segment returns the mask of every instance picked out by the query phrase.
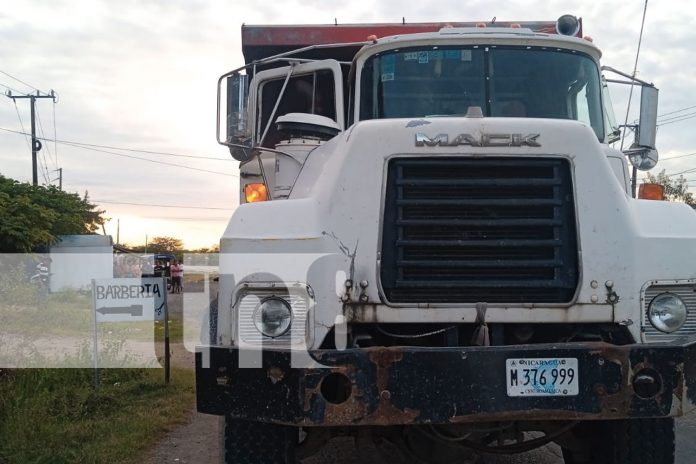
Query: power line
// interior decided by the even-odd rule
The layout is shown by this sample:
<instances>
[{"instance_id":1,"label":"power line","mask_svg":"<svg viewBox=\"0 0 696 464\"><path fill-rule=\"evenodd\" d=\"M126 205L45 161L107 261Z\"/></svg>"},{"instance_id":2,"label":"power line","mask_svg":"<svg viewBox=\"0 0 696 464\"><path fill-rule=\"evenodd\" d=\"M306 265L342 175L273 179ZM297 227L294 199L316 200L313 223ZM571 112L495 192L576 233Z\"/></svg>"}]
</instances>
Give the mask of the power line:
<instances>
[{"instance_id":1,"label":"power line","mask_svg":"<svg viewBox=\"0 0 696 464\"><path fill-rule=\"evenodd\" d=\"M208 210L216 210L231 211L235 208L212 207L192 206L182 205L160 204L144 203L126 202L118 201L102 200L90 199L90 201L96 203L117 204L124 205L145 206L167 208L199 209Z\"/></svg>"},{"instance_id":2,"label":"power line","mask_svg":"<svg viewBox=\"0 0 696 464\"><path fill-rule=\"evenodd\" d=\"M70 146L76 148L98 152L133 159L159 164L197 171L233 177L238 177L238 175L233 173L226 173L193 167L184 165L145 158L99 149L70 142L56 140L57 143ZM0 127L0 130L7 132L26 135L22 132ZM46 140L45 138L41 140Z\"/></svg>"},{"instance_id":3,"label":"power line","mask_svg":"<svg viewBox=\"0 0 696 464\"><path fill-rule=\"evenodd\" d=\"M55 100L54 98L52 107L53 115L54 143L54 153L56 161L56 166L59 166L58 151L58 146L56 140L57 136L56 125L56 114L55 110L56 106L56 98Z\"/></svg>"},{"instance_id":4,"label":"power line","mask_svg":"<svg viewBox=\"0 0 696 464\"><path fill-rule=\"evenodd\" d=\"M664 175L668 178L687 173L690 173L696 171L696 168L692 168L678 172L670 174L666 174Z\"/></svg>"},{"instance_id":5,"label":"power line","mask_svg":"<svg viewBox=\"0 0 696 464\"><path fill-rule=\"evenodd\" d=\"M39 164L45 184L50 184L50 178L48 166L46 161L46 157L45 152L39 150L38 154L41 162ZM38 108L35 108L36 114L36 118L39 122L39 132L43 135L43 129L42 131L40 119L38 115Z\"/></svg>"},{"instance_id":6,"label":"power line","mask_svg":"<svg viewBox=\"0 0 696 464\"><path fill-rule=\"evenodd\" d=\"M61 171L61 170L58 164L57 155L53 155L51 152L50 145L45 143L45 148L48 154L48 159L54 163L55 170L49 170L49 168L46 159L46 155L42 152L40 152L44 165L46 171L47 181L49 185L53 182L59 178L51 179L51 172ZM45 132L43 128L42 121L37 105L35 109L36 113L36 118L39 124L39 131L43 139L45 140ZM61 178L60 184L62 184L62 180Z\"/></svg>"},{"instance_id":7,"label":"power line","mask_svg":"<svg viewBox=\"0 0 696 464\"><path fill-rule=\"evenodd\" d=\"M22 134L24 135L28 148L31 149L31 145L29 141L28 136L31 134L26 133L26 131L24 127L18 107L15 100L13 100L14 105L20 124L21 129L22 127Z\"/></svg>"},{"instance_id":8,"label":"power line","mask_svg":"<svg viewBox=\"0 0 696 464\"><path fill-rule=\"evenodd\" d=\"M37 106L35 110L36 112L36 118L38 122L39 130L42 139L45 139L45 134L42 123L41 117ZM47 150L49 160L55 164L54 168L58 169L57 163L53 157L51 152L50 147L47 143L45 146L46 152ZM46 156L42 152L43 161L47 172L47 174L49 170L46 162Z\"/></svg>"},{"instance_id":9,"label":"power line","mask_svg":"<svg viewBox=\"0 0 696 464\"><path fill-rule=\"evenodd\" d=\"M657 125L660 125L670 121L677 120L688 116L695 115L696 115L696 112L689 112L691 113L687 113L674 116L658 121Z\"/></svg>"},{"instance_id":10,"label":"power line","mask_svg":"<svg viewBox=\"0 0 696 464\"><path fill-rule=\"evenodd\" d=\"M229 216L211 216L203 218L199 217L175 216L160 216L158 215L154 216L148 215L147 217L143 217L143 219L159 221L175 222L192 221L190 222L208 223L215 222L219 223L223 223L229 220Z\"/></svg>"},{"instance_id":11,"label":"power line","mask_svg":"<svg viewBox=\"0 0 696 464\"><path fill-rule=\"evenodd\" d=\"M179 164L139 157L95 148L91 148L86 146L77 145L65 142L59 142L59 143L81 149L124 157L126 158L133 159L164 165L176 167L202 172L216 174L231 177L238 177L238 175L230 173L226 173L188 166Z\"/></svg>"},{"instance_id":12,"label":"power line","mask_svg":"<svg viewBox=\"0 0 696 464\"><path fill-rule=\"evenodd\" d=\"M47 164L46 162L46 158L43 151L38 153L40 159L39 160L39 167L41 172L44 179L44 184L50 184Z\"/></svg>"},{"instance_id":13,"label":"power line","mask_svg":"<svg viewBox=\"0 0 696 464\"><path fill-rule=\"evenodd\" d=\"M687 117L683 117L679 119L673 120L671 120L667 122L661 123L657 125L658 127L671 124L674 123L679 122L690 119L696 117L696 113L690 113L691 115ZM683 115L686 116L688 115Z\"/></svg>"},{"instance_id":14,"label":"power line","mask_svg":"<svg viewBox=\"0 0 696 464\"><path fill-rule=\"evenodd\" d=\"M197 221L201 222L208 221L228 221L230 216L224 216L202 217L190 217L168 216L156 216L148 215L146 219L152 219L174 221Z\"/></svg>"},{"instance_id":15,"label":"power line","mask_svg":"<svg viewBox=\"0 0 696 464\"><path fill-rule=\"evenodd\" d=\"M166 152L162 152L127 148L117 147L105 145L100 145L78 142L58 141L64 143L69 143L86 147L92 147L118 150L130 152L149 154L168 156L210 160L219 161L235 161L230 158L224 158L194 155L178 154Z\"/></svg>"},{"instance_id":16,"label":"power line","mask_svg":"<svg viewBox=\"0 0 696 464\"><path fill-rule=\"evenodd\" d=\"M691 109L696 108L696 105L692 106L691 106L679 109L666 113L662 114L657 116L658 118L673 114L685 111Z\"/></svg>"},{"instance_id":17,"label":"power line","mask_svg":"<svg viewBox=\"0 0 696 464\"><path fill-rule=\"evenodd\" d=\"M118 147L114 146L93 144L87 143L56 139L41 139L44 140L54 141L57 143L68 144L76 146L99 148L114 150L118 150L130 152L149 154L177 157L212 160L217 161L226 161L224 162L235 161L231 158L224 158L204 156L194 155L179 154L164 152ZM4 131L19 133L19 132L4 128L0 128L0 130L6 130Z\"/></svg>"},{"instance_id":18,"label":"power line","mask_svg":"<svg viewBox=\"0 0 696 464\"><path fill-rule=\"evenodd\" d=\"M13 88L5 84L1 83L0 82L0 86L4 87L9 90L16 93L23 95L25 95L26 94Z\"/></svg>"},{"instance_id":19,"label":"power line","mask_svg":"<svg viewBox=\"0 0 696 464\"><path fill-rule=\"evenodd\" d=\"M39 89L15 77L11 75L4 71L0 70L0 74L1 73L7 76L16 81L21 83L26 86L29 87L38 92L40 92Z\"/></svg>"},{"instance_id":20,"label":"power line","mask_svg":"<svg viewBox=\"0 0 696 464\"><path fill-rule=\"evenodd\" d=\"M671 157L664 158L659 161L665 161L677 159L686 157L695 156L696 156L696 152L692 152L692 153L685 154Z\"/></svg>"}]
</instances>

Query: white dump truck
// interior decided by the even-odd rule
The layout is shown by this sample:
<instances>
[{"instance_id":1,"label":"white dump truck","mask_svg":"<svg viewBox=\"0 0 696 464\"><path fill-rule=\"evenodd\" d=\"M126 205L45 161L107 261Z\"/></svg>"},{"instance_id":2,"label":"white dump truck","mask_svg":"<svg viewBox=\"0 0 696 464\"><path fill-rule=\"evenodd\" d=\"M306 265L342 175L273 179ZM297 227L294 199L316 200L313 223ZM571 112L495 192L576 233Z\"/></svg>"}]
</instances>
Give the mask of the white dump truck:
<instances>
[{"instance_id":1,"label":"white dump truck","mask_svg":"<svg viewBox=\"0 0 696 464\"><path fill-rule=\"evenodd\" d=\"M196 356L198 411L225 416L225 461L231 463L291 463L317 450L333 436L350 436L378 443L417 462L449 462L478 454L519 453L554 441L560 445L566 463L672 463L674 459L674 418L693 410L696 392L696 213L687 205L634 197L630 164L643 171L656 165L657 88L600 64L600 50L582 32L582 21L568 14L557 21L299 26L242 26L242 43L246 64L219 79L218 139L240 163L240 204L221 239L219 301L213 311L211 337ZM606 90L609 83L640 88L640 122L624 129L631 138L623 152L612 147L620 135Z\"/></svg>"}]
</instances>

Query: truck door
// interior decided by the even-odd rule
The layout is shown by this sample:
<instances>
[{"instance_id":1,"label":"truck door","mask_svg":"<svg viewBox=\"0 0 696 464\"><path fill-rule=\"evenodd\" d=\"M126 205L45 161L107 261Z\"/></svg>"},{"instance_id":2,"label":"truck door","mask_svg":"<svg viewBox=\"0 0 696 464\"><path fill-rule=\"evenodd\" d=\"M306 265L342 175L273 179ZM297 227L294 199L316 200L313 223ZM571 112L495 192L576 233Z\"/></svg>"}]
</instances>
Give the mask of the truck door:
<instances>
[{"instance_id":1,"label":"truck door","mask_svg":"<svg viewBox=\"0 0 696 464\"><path fill-rule=\"evenodd\" d=\"M344 114L343 83L341 66L338 61L332 59L292 65L258 72L251 82L249 96L252 142L254 146L259 145L272 148L281 139L276 127L277 117L290 113L306 113L324 116L336 122L341 130L345 129Z\"/></svg>"}]
</instances>

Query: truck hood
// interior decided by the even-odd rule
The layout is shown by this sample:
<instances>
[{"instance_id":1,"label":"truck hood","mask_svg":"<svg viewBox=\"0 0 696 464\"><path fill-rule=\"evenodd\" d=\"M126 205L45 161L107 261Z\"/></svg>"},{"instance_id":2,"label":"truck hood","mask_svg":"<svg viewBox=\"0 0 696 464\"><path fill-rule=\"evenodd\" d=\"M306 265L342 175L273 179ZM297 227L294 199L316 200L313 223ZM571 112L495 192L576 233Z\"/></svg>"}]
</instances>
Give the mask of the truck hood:
<instances>
[{"instance_id":1,"label":"truck hood","mask_svg":"<svg viewBox=\"0 0 696 464\"><path fill-rule=\"evenodd\" d=\"M317 330L314 339L320 341L338 314L347 314L342 301L341 278L366 283L364 290L355 285L353 301L359 301L359 294L366 294L367 304L347 315L357 322L416 322L475 321L474 305L463 305L459 308L394 307L385 304L379 283L379 257L387 162L393 156L477 156L563 157L569 160L574 186L580 275L577 293L571 305L490 305L487 316L489 321L525 322L618 322L627 325L638 339L640 328L641 288L653 280L696 279L696 213L685 204L630 199L614 172L592 129L581 122L543 119L491 118L447 118L377 120L360 122L310 154L288 200L241 205L234 214L221 241L221 251L234 257L221 261L221 273L230 276L226 285L236 287L240 282L268 279L268 275L283 275L283 280L309 283L315 293L316 309L313 316ZM322 257L321 272L308 272L307 268L291 270L294 255ZM434 144L440 134L447 134L448 144L458 139L457 145ZM417 134L431 142L416 146ZM260 255L277 258L259 260Z\"/></svg>"}]
</instances>

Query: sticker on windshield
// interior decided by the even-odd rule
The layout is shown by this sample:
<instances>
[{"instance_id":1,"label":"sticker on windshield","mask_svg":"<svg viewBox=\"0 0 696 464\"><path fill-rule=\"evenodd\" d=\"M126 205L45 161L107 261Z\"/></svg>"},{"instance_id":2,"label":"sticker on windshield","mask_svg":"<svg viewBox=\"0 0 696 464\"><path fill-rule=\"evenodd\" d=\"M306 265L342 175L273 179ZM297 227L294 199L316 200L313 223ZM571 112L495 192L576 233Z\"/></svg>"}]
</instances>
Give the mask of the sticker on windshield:
<instances>
[{"instance_id":1,"label":"sticker on windshield","mask_svg":"<svg viewBox=\"0 0 696 464\"><path fill-rule=\"evenodd\" d=\"M472 59L472 51L470 50L461 50L461 61L471 61Z\"/></svg>"},{"instance_id":2,"label":"sticker on windshield","mask_svg":"<svg viewBox=\"0 0 696 464\"><path fill-rule=\"evenodd\" d=\"M381 82L393 81L394 79L394 73L383 73L381 76Z\"/></svg>"},{"instance_id":3,"label":"sticker on windshield","mask_svg":"<svg viewBox=\"0 0 696 464\"><path fill-rule=\"evenodd\" d=\"M395 71L396 59L396 55L385 55L382 60L382 67L381 67L383 75L386 74L393 74Z\"/></svg>"},{"instance_id":4,"label":"sticker on windshield","mask_svg":"<svg viewBox=\"0 0 696 464\"><path fill-rule=\"evenodd\" d=\"M418 63L421 64L427 64L429 61L429 53L426 51L421 51L423 52L418 52Z\"/></svg>"},{"instance_id":5,"label":"sticker on windshield","mask_svg":"<svg viewBox=\"0 0 696 464\"><path fill-rule=\"evenodd\" d=\"M450 60L459 60L461 56L460 50L446 50L445 53L445 59Z\"/></svg>"},{"instance_id":6,"label":"sticker on windshield","mask_svg":"<svg viewBox=\"0 0 696 464\"><path fill-rule=\"evenodd\" d=\"M418 59L418 52L407 52L403 54L404 58L404 61L414 61Z\"/></svg>"}]
</instances>

